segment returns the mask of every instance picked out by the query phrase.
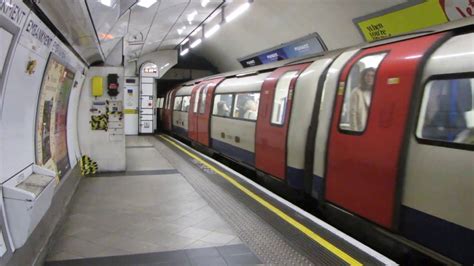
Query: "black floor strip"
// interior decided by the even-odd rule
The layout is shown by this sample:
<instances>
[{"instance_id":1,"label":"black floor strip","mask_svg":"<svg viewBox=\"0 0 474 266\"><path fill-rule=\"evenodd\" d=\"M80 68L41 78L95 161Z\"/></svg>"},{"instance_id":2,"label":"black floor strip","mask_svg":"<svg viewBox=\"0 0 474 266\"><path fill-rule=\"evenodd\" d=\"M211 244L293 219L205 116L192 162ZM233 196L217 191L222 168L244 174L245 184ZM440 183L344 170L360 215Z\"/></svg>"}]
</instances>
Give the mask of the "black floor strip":
<instances>
[{"instance_id":1,"label":"black floor strip","mask_svg":"<svg viewBox=\"0 0 474 266\"><path fill-rule=\"evenodd\" d=\"M170 251L151 253L102 257L78 259L58 261L50 261L45 263L45 266L92 266L99 265L103 266L114 265L120 265L124 266L133 265L139 265L143 266L152 265L253 265L262 263L252 252L246 245L242 244L193 249Z\"/></svg>"}]
</instances>

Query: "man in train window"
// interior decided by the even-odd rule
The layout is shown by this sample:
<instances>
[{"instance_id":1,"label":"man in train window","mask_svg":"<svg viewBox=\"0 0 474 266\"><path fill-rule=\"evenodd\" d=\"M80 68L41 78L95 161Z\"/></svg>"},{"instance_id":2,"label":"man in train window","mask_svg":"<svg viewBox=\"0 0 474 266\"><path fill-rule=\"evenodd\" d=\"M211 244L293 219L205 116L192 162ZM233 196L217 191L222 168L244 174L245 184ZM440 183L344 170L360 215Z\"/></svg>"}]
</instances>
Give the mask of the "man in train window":
<instances>
[{"instance_id":1,"label":"man in train window","mask_svg":"<svg viewBox=\"0 0 474 266\"><path fill-rule=\"evenodd\" d=\"M368 110L370 106L372 90L373 88L375 76L375 68L366 68L360 73L360 77L359 86L353 89L351 93L350 100L350 109L349 113L350 119L350 129L354 131L360 132L364 131L367 121L368 114Z\"/></svg>"}]
</instances>

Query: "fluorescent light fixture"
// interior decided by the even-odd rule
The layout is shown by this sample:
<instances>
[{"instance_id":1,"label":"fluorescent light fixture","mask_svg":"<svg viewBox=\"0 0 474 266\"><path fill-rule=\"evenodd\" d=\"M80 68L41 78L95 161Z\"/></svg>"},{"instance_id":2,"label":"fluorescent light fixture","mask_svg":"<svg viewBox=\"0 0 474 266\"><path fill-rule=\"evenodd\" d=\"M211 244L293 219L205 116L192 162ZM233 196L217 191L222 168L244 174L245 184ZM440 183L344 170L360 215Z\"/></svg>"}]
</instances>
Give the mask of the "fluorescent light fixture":
<instances>
[{"instance_id":1,"label":"fluorescent light fixture","mask_svg":"<svg viewBox=\"0 0 474 266\"><path fill-rule=\"evenodd\" d=\"M229 22L233 20L244 12L250 7L250 3L247 2L239 7L227 16L226 17L226 22Z\"/></svg>"},{"instance_id":2,"label":"fluorescent light fixture","mask_svg":"<svg viewBox=\"0 0 474 266\"><path fill-rule=\"evenodd\" d=\"M209 0L202 0L201 2L201 6L204 7L208 6L206 5L211 1Z\"/></svg>"},{"instance_id":3,"label":"fluorescent light fixture","mask_svg":"<svg viewBox=\"0 0 474 266\"><path fill-rule=\"evenodd\" d=\"M145 8L148 8L155 4L158 1L156 0L138 0L140 1L136 4L138 5Z\"/></svg>"},{"instance_id":4,"label":"fluorescent light fixture","mask_svg":"<svg viewBox=\"0 0 474 266\"><path fill-rule=\"evenodd\" d=\"M202 40L200 39L195 40L192 44L191 42L190 46L192 48L194 48L201 44Z\"/></svg>"},{"instance_id":5,"label":"fluorescent light fixture","mask_svg":"<svg viewBox=\"0 0 474 266\"><path fill-rule=\"evenodd\" d=\"M190 25L191 23L192 25L192 22L195 17L198 13L195 9L192 13L188 14L187 19Z\"/></svg>"},{"instance_id":6,"label":"fluorescent light fixture","mask_svg":"<svg viewBox=\"0 0 474 266\"><path fill-rule=\"evenodd\" d=\"M215 34L220 28L220 25L218 24L214 26L213 27L206 31L205 32L205 38L208 38Z\"/></svg>"},{"instance_id":7,"label":"fluorescent light fixture","mask_svg":"<svg viewBox=\"0 0 474 266\"><path fill-rule=\"evenodd\" d=\"M180 54L182 56L186 55L189 51L189 48L185 48L187 49L182 50Z\"/></svg>"},{"instance_id":8,"label":"fluorescent light fixture","mask_svg":"<svg viewBox=\"0 0 474 266\"><path fill-rule=\"evenodd\" d=\"M166 63L164 66L160 67L160 71L161 70L167 67L168 65L169 67L169 63Z\"/></svg>"},{"instance_id":9,"label":"fluorescent light fixture","mask_svg":"<svg viewBox=\"0 0 474 266\"><path fill-rule=\"evenodd\" d=\"M178 34L181 35L183 33L186 28L186 26L182 26L184 27L177 29Z\"/></svg>"},{"instance_id":10,"label":"fluorescent light fixture","mask_svg":"<svg viewBox=\"0 0 474 266\"><path fill-rule=\"evenodd\" d=\"M194 36L199 32L201 31L201 27L199 27L193 31L190 36Z\"/></svg>"},{"instance_id":11,"label":"fluorescent light fixture","mask_svg":"<svg viewBox=\"0 0 474 266\"><path fill-rule=\"evenodd\" d=\"M186 38L186 40L185 38L181 44L182 45L184 45L189 42L189 38Z\"/></svg>"},{"instance_id":12,"label":"fluorescent light fixture","mask_svg":"<svg viewBox=\"0 0 474 266\"><path fill-rule=\"evenodd\" d=\"M222 9L217 9L219 10L215 10L207 20L208 21L212 21L216 16L220 14L221 10Z\"/></svg>"},{"instance_id":13,"label":"fluorescent light fixture","mask_svg":"<svg viewBox=\"0 0 474 266\"><path fill-rule=\"evenodd\" d=\"M113 0L99 0L99 2L103 5L110 7L112 7L113 3Z\"/></svg>"}]
</instances>

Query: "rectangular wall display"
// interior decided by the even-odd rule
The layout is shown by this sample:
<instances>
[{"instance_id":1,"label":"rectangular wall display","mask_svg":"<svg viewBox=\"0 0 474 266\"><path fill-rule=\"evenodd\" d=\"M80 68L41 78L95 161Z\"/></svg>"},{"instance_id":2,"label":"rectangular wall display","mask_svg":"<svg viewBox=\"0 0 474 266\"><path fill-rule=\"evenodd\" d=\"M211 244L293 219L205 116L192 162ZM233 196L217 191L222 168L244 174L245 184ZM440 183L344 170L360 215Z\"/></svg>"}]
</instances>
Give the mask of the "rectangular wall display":
<instances>
[{"instance_id":1,"label":"rectangular wall display","mask_svg":"<svg viewBox=\"0 0 474 266\"><path fill-rule=\"evenodd\" d=\"M270 63L287 59L301 57L320 53L327 50L327 49L319 35L316 33L314 33L309 35L283 44L242 58L238 59L241 64L244 68L264 64Z\"/></svg>"},{"instance_id":2,"label":"rectangular wall display","mask_svg":"<svg viewBox=\"0 0 474 266\"><path fill-rule=\"evenodd\" d=\"M69 98L74 78L74 73L58 60L56 56L50 55L44 75L39 97L36 122L36 161L38 165L43 166L56 172L60 178L70 169L68 154L66 134L67 113Z\"/></svg>"}]
</instances>

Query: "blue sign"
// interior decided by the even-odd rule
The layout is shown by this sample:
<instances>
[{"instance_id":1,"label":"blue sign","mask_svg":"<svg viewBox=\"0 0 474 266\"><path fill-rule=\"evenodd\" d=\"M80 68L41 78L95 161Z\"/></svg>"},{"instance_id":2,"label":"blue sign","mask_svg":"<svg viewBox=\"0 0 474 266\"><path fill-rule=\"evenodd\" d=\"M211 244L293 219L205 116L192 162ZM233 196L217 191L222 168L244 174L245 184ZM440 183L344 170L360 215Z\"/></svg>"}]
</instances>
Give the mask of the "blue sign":
<instances>
[{"instance_id":1,"label":"blue sign","mask_svg":"<svg viewBox=\"0 0 474 266\"><path fill-rule=\"evenodd\" d=\"M314 34L309 35L281 45L276 47L271 48L252 55L239 59L239 61L244 68L264 64L271 63L282 60L310 55L320 53L327 50L326 46L324 44L318 34L314 33Z\"/></svg>"}]
</instances>

